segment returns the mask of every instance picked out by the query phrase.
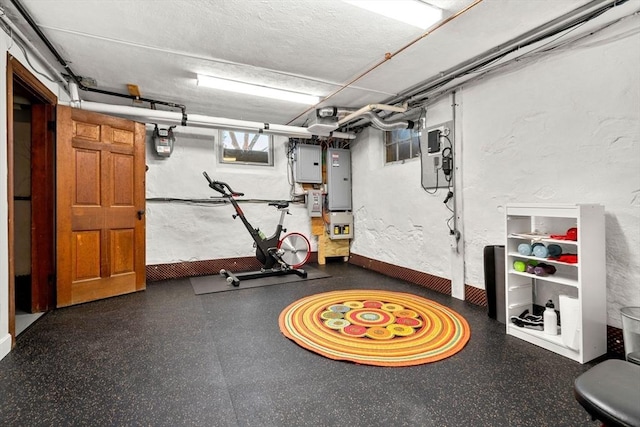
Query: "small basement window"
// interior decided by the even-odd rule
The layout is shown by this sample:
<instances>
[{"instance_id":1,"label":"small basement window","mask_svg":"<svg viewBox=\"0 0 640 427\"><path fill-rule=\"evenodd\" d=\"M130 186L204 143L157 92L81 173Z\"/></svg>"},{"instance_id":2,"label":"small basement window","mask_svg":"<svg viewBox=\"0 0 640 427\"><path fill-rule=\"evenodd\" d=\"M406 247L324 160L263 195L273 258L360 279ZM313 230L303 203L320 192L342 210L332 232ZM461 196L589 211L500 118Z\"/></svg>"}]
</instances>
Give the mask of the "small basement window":
<instances>
[{"instance_id":1,"label":"small basement window","mask_svg":"<svg viewBox=\"0 0 640 427\"><path fill-rule=\"evenodd\" d=\"M221 163L240 164L248 164L273 166L273 137L269 135L239 131L234 131L224 130L220 132L219 157Z\"/></svg>"},{"instance_id":2,"label":"small basement window","mask_svg":"<svg viewBox=\"0 0 640 427\"><path fill-rule=\"evenodd\" d=\"M395 130L384 132L385 149L386 155L385 163L390 163L402 161L413 158L419 157L420 153L419 134L420 136L419 130L413 129L397 129Z\"/></svg>"}]
</instances>

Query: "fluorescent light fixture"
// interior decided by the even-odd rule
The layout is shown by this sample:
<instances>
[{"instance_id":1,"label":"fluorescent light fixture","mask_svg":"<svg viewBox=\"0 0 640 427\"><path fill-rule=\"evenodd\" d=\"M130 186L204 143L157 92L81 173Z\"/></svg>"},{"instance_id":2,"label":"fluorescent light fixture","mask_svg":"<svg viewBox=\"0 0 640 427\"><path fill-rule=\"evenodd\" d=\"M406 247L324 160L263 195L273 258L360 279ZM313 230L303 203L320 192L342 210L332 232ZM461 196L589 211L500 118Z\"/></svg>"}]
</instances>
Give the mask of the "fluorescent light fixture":
<instances>
[{"instance_id":1,"label":"fluorescent light fixture","mask_svg":"<svg viewBox=\"0 0 640 427\"><path fill-rule=\"evenodd\" d=\"M319 103L319 97L306 94L288 91L274 88L214 77L198 74L197 79L198 85L226 91L282 100L309 105L313 105Z\"/></svg>"},{"instance_id":2,"label":"fluorescent light fixture","mask_svg":"<svg viewBox=\"0 0 640 427\"><path fill-rule=\"evenodd\" d=\"M420 28L424 30L430 27L442 19L443 14L443 10L419 0L343 0L344 2L373 12Z\"/></svg>"}]
</instances>

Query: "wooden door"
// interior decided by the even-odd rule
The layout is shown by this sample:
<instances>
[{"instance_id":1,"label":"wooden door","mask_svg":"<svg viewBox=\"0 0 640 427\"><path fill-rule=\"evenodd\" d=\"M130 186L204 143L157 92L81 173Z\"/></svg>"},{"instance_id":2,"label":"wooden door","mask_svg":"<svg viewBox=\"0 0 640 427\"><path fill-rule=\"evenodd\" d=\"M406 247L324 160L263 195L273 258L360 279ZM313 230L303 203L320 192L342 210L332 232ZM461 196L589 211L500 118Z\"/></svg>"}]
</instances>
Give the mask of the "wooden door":
<instances>
[{"instance_id":1,"label":"wooden door","mask_svg":"<svg viewBox=\"0 0 640 427\"><path fill-rule=\"evenodd\" d=\"M56 205L57 223L57 306L61 307L146 289L145 270L145 126L140 123L62 106L57 107L57 201Z\"/></svg>"}]
</instances>

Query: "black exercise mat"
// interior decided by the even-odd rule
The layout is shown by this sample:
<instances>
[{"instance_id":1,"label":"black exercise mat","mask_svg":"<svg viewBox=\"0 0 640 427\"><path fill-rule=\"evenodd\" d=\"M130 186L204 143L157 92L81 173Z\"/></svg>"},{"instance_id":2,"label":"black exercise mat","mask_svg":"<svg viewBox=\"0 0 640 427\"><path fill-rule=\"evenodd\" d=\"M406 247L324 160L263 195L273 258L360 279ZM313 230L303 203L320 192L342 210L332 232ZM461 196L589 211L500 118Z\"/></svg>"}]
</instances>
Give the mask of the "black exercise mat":
<instances>
[{"instance_id":1,"label":"black exercise mat","mask_svg":"<svg viewBox=\"0 0 640 427\"><path fill-rule=\"evenodd\" d=\"M307 272L307 278L302 278L295 274L268 277L245 280L241 280L240 285L236 287L228 283L225 277L219 274L217 275L191 277L190 281L196 295L229 291L273 285L330 277L330 275L319 269L305 265L301 268Z\"/></svg>"}]
</instances>

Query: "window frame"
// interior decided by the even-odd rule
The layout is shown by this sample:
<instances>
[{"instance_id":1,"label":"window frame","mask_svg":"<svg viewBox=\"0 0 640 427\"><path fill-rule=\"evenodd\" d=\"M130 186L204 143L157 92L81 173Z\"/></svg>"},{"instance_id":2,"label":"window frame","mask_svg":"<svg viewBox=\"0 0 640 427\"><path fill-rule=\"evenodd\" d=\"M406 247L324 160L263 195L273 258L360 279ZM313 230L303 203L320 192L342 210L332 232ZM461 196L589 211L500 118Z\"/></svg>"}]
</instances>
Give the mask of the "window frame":
<instances>
[{"instance_id":1,"label":"window frame","mask_svg":"<svg viewBox=\"0 0 640 427\"><path fill-rule=\"evenodd\" d=\"M234 130L222 129L218 131L218 144L217 142L218 163L228 165L238 165L259 166L274 167L274 136L265 133L239 130ZM243 136L247 135L250 141L253 137L262 138L267 138L268 149L266 149L267 157L267 162L263 162L247 160L226 160L225 157L226 150L234 150L226 146L226 134L231 134L235 134L238 140L243 139L246 144L247 140ZM266 152L263 150L251 150L249 151L262 152ZM236 134L242 135L239 138ZM235 149L239 151L243 149Z\"/></svg>"},{"instance_id":2,"label":"window frame","mask_svg":"<svg viewBox=\"0 0 640 427\"><path fill-rule=\"evenodd\" d=\"M383 136L384 148L384 164L404 163L409 160L415 159L420 157L420 129L414 129L400 129L389 131L385 131ZM409 131L409 137L399 137L399 131ZM408 149L408 157L401 157L401 149ZM389 160L390 149L394 151L393 159ZM405 147L401 147L401 145L406 145Z\"/></svg>"}]
</instances>

